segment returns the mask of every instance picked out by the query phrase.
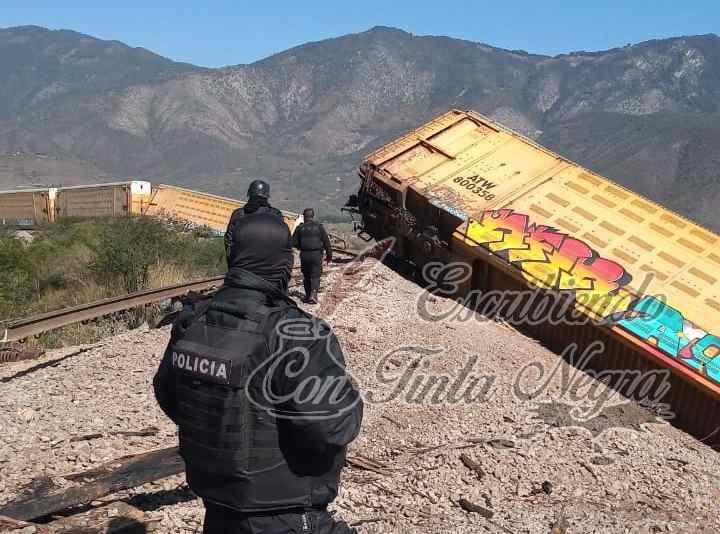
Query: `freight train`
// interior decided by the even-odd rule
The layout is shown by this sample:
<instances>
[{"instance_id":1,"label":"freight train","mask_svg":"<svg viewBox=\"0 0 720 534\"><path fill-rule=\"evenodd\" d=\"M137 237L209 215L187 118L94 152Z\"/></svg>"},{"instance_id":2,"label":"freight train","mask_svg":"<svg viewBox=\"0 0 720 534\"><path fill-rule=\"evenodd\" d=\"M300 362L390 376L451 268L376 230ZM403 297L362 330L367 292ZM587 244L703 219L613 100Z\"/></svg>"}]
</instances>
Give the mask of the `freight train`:
<instances>
[{"instance_id":1,"label":"freight train","mask_svg":"<svg viewBox=\"0 0 720 534\"><path fill-rule=\"evenodd\" d=\"M150 183L143 181L131 181L101 184L65 187L54 187L5 191L0 191L0 224L4 226L33 227L55 222L62 218L71 217L88 217L137 215L144 214L150 205L152 192Z\"/></svg>"},{"instance_id":2,"label":"freight train","mask_svg":"<svg viewBox=\"0 0 720 534\"><path fill-rule=\"evenodd\" d=\"M613 371L667 372L670 388L661 398L675 413L675 424L718 444L720 422L720 236L472 111L451 110L368 155L359 167L360 189L348 206L360 216L361 232L375 239L395 238L394 254L415 265L419 273L451 273L441 266L464 265L466 275L451 274L459 280L450 288L458 295L476 295L473 305L482 309L490 295L517 310L518 305L532 311L551 296L554 311L536 320L508 312L505 318L563 355L573 343L577 351L586 351L594 342L602 341L604 349L586 369ZM424 278L425 282L439 287L443 282Z\"/></svg>"},{"instance_id":3,"label":"freight train","mask_svg":"<svg viewBox=\"0 0 720 534\"><path fill-rule=\"evenodd\" d=\"M244 202L230 198L173 186L159 184L152 189L152 196L148 208L144 211L146 215L157 216L185 221L214 230L218 234L224 233L233 210L243 206ZM297 214L287 211L282 211L286 223L292 231L301 220Z\"/></svg>"},{"instance_id":4,"label":"freight train","mask_svg":"<svg viewBox=\"0 0 720 534\"><path fill-rule=\"evenodd\" d=\"M164 184L153 185L145 180L65 187L54 187L20 190L0 191L0 227L33 228L53 223L67 217L117 217L137 215L156 216L185 222L210 229L218 234L224 233L229 217L234 210L245 205L242 201ZM283 211L285 220L292 230L299 220L296 214Z\"/></svg>"}]
</instances>

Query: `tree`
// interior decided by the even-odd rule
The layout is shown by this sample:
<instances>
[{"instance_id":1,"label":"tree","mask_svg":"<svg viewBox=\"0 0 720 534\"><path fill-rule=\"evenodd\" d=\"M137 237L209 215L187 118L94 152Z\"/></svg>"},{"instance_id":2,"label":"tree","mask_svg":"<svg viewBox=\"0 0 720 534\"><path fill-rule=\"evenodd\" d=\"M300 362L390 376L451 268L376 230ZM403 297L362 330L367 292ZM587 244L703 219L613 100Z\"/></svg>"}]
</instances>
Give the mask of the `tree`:
<instances>
[{"instance_id":1,"label":"tree","mask_svg":"<svg viewBox=\"0 0 720 534\"><path fill-rule=\"evenodd\" d=\"M168 240L167 231L158 220L148 217L137 217L135 218L120 218L107 221L101 230L94 267L99 277L107 281L118 280L126 292L134 292L148 288L150 280L150 268L159 263L164 251L164 247Z\"/></svg>"}]
</instances>

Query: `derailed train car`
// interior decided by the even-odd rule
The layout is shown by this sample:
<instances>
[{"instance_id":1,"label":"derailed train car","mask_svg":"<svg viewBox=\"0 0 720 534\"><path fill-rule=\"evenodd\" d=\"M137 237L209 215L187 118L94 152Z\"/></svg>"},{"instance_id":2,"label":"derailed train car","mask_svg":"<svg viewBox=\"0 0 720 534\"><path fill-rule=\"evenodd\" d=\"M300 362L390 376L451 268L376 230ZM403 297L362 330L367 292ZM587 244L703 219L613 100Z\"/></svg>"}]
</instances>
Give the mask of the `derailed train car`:
<instances>
[{"instance_id":1,"label":"derailed train car","mask_svg":"<svg viewBox=\"0 0 720 534\"><path fill-rule=\"evenodd\" d=\"M718 401L720 394L720 236L566 159L476 113L452 110L367 156L360 167L361 188L351 203L362 216L362 230L375 238L396 237L395 254L416 264L419 273L430 264L465 266L458 271L435 267L434 272L454 277L457 283L450 286L457 294L474 297L467 304L501 315L565 356L584 354L600 341L605 345L583 364L586 369L602 370L617 378L615 386L628 395L668 403L675 413L674 423L715 444L720 443ZM641 374L667 375L668 390L639 393L626 378ZM442 286L447 291L446 281L425 280Z\"/></svg>"},{"instance_id":2,"label":"derailed train car","mask_svg":"<svg viewBox=\"0 0 720 534\"><path fill-rule=\"evenodd\" d=\"M152 196L147 209L144 213L148 215L180 220L211 229L219 234L224 233L231 215L234 210L244 206L245 202L230 198L174 186L159 184L153 188ZM294 230L298 216L294 213L283 211L284 220L289 227Z\"/></svg>"}]
</instances>

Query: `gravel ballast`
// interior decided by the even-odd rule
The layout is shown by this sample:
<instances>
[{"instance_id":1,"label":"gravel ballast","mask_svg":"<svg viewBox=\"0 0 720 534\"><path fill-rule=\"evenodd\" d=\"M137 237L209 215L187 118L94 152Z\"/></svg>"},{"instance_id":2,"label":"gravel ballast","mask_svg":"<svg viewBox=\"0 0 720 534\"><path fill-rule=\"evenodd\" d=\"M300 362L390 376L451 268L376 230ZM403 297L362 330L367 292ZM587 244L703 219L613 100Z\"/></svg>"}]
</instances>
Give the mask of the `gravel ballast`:
<instances>
[{"instance_id":1,"label":"gravel ballast","mask_svg":"<svg viewBox=\"0 0 720 534\"><path fill-rule=\"evenodd\" d=\"M562 396L563 372L572 370L556 354L504 324L473 317L431 321L418 315L418 303L433 314L452 307L450 300L433 297L374 260L367 260L359 271L347 276L338 267L324 278L320 305L315 307L337 330L349 370L367 398L362 433L349 449L354 461L344 472L340 496L331 508L363 533L414 532L498 532L521 533L585 533L720 532L720 469L715 451L633 403L616 399L579 425L568 416L567 395ZM61 476L95 467L120 456L176 445L176 430L157 407L150 384L170 331L142 328L111 337L93 345L53 350L37 360L0 365L0 502L6 502L33 488L72 485ZM201 532L203 508L179 475L96 501L95 505L120 499L144 510L160 532ZM549 380L541 397L531 400L516 394L518 379L523 386ZM530 363L546 372L542 381L525 367ZM292 290L302 287L296 278Z\"/></svg>"}]
</instances>

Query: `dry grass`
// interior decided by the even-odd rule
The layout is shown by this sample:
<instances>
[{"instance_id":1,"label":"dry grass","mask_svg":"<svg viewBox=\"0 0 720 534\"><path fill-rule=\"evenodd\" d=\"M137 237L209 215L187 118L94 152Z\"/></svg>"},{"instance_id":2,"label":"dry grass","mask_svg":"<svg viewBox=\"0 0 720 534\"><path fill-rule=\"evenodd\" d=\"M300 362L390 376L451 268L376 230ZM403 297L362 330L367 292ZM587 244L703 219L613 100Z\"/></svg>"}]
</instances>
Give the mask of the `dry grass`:
<instances>
[{"instance_id":1,"label":"dry grass","mask_svg":"<svg viewBox=\"0 0 720 534\"><path fill-rule=\"evenodd\" d=\"M218 274L224 266L223 240L193 233L176 232L153 218L66 221L37 234L31 242L25 243L8 233L0 235L0 321L9 322L21 318L88 303L138 290L176 285ZM110 318L102 318L90 324L69 326L44 335L31 342L48 348L93 342L106 335L153 321L161 312L158 305L127 311Z\"/></svg>"},{"instance_id":2,"label":"dry grass","mask_svg":"<svg viewBox=\"0 0 720 534\"><path fill-rule=\"evenodd\" d=\"M185 283L207 276L207 273L198 272L193 269L175 264L164 264L151 267L149 281L150 287L163 287Z\"/></svg>"},{"instance_id":3,"label":"dry grass","mask_svg":"<svg viewBox=\"0 0 720 534\"><path fill-rule=\"evenodd\" d=\"M120 288L113 288L106 286L102 286L91 280L70 289L68 288L49 288L43 291L41 298L34 303L32 307L33 313L43 313L74 306L103 299L119 292Z\"/></svg>"}]
</instances>

